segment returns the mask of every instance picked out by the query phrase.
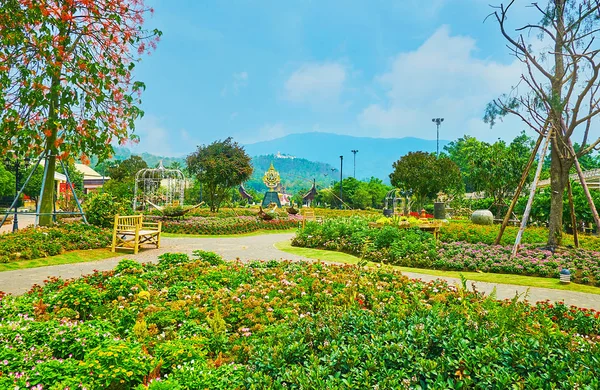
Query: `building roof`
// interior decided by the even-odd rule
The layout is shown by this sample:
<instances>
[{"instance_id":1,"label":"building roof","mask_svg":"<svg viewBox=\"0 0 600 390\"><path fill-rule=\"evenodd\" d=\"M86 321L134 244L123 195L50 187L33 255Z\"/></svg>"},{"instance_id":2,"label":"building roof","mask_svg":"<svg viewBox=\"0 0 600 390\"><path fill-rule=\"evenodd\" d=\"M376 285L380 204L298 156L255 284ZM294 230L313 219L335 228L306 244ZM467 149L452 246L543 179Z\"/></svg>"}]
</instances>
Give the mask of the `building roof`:
<instances>
[{"instance_id":1,"label":"building roof","mask_svg":"<svg viewBox=\"0 0 600 390\"><path fill-rule=\"evenodd\" d=\"M84 175L84 180L91 179L102 179L103 176L90 167L84 164L76 163L75 162L75 167L78 171Z\"/></svg>"},{"instance_id":2,"label":"building roof","mask_svg":"<svg viewBox=\"0 0 600 390\"><path fill-rule=\"evenodd\" d=\"M77 171L83 174L83 181L90 180L95 180L102 179L107 180L110 178L104 175L104 177L93 169L85 164L75 163L74 166ZM66 176L55 171L55 180L62 181L66 181ZM40 162L40 166L44 166L46 161L42 159Z\"/></svg>"}]
</instances>

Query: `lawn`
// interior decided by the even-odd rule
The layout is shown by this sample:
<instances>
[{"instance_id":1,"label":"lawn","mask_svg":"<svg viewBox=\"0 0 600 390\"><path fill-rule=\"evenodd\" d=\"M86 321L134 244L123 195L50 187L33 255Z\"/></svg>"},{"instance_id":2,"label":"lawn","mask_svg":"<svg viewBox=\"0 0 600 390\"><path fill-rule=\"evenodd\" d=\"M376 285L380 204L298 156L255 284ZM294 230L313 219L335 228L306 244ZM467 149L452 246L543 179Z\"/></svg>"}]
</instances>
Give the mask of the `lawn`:
<instances>
[{"instance_id":1,"label":"lawn","mask_svg":"<svg viewBox=\"0 0 600 390\"><path fill-rule=\"evenodd\" d=\"M5 263L0 263L0 272L22 269L42 267L65 264L70 264L102 260L122 255L119 253L113 253L107 248L98 248L100 249L80 250L71 251L59 255L29 260L16 261Z\"/></svg>"}]
</instances>

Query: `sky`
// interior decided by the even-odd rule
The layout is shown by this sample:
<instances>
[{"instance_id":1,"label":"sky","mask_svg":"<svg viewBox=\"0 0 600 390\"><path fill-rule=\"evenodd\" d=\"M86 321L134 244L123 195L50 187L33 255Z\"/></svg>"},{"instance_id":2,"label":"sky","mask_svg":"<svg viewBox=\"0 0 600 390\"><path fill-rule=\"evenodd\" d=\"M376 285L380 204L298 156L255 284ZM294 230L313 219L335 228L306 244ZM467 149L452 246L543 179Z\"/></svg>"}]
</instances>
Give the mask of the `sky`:
<instances>
[{"instance_id":1,"label":"sky","mask_svg":"<svg viewBox=\"0 0 600 390\"><path fill-rule=\"evenodd\" d=\"M486 105L518 82L522 67L510 53L494 19L485 17L491 13L490 0L269 0L146 0L146 4L154 8L154 15L146 20L146 28L159 28L163 33L158 49L136 66L135 77L146 84L142 105L145 115L135 126L141 141L132 150L168 156L182 156L193 152L198 146L231 136L236 141L246 144L278 138L288 134L318 131L358 136L390 138L413 137L436 140L436 128L431 118L444 117L439 139L452 140L467 134L486 141L511 140L527 127L512 117L491 128L482 121ZM517 26L534 16L531 10L520 5L510 22Z\"/></svg>"}]
</instances>

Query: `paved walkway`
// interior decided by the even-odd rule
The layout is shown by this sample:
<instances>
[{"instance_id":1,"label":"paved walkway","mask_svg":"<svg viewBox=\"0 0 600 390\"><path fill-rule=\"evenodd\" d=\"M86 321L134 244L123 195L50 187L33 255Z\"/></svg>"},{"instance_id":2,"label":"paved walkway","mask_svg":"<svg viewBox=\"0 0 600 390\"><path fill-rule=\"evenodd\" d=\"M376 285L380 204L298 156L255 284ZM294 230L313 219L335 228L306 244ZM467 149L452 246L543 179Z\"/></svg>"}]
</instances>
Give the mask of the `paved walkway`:
<instances>
[{"instance_id":1,"label":"paved walkway","mask_svg":"<svg viewBox=\"0 0 600 390\"><path fill-rule=\"evenodd\" d=\"M194 250L199 249L218 253L227 260L239 259L243 261L281 259L297 261L301 260L314 261L311 259L286 253L274 248L275 243L291 239L294 233L283 233L255 236L231 238L161 238L161 249L144 249L138 255L128 254L105 260L83 263L52 266L11 271L0 272L0 291L16 294L21 294L27 291L35 284L41 284L50 276L58 276L64 278L72 278L91 273L95 270L109 270L114 268L122 258L134 259L139 262L155 262L159 254L170 252L178 252L191 254ZM478 290L489 294L496 287L496 295L498 299L513 298L517 293L524 299L534 302L548 299L552 301L563 301L567 304L582 307L600 310L600 295L532 287L468 281L469 288L473 283ZM428 281L436 279L443 279L452 284L460 284L460 280L455 278L433 276L408 272L403 272L407 277Z\"/></svg>"}]
</instances>

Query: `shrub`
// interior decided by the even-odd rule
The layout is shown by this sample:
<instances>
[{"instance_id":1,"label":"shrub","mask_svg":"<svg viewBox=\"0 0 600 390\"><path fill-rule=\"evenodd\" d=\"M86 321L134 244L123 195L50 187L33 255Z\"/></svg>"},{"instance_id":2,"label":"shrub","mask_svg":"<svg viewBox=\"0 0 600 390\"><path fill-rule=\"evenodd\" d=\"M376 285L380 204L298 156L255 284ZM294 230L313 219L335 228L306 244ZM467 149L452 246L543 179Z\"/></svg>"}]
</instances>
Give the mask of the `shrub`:
<instances>
[{"instance_id":1,"label":"shrub","mask_svg":"<svg viewBox=\"0 0 600 390\"><path fill-rule=\"evenodd\" d=\"M116 302L99 300L90 310L95 316L77 321L60 321L41 314L39 301L50 302L56 292L42 289L17 297L5 296L0 307L0 388L78 388L80 383L89 389L149 389L324 388L369 388L476 389L547 388L549 383L563 389L600 387L595 367L600 350L600 312L543 301L533 305L515 300L498 301L462 287L449 286L446 282L409 280L397 270L386 267L371 268L291 262L256 262L251 265L233 261L212 268L200 263L175 265L161 272L155 264L145 265L139 278L154 280L147 290L151 300L128 295ZM61 288L60 293L83 284L98 290L120 276L105 275L81 279ZM181 286L176 297L168 296L174 286Z\"/></svg>"},{"instance_id":2,"label":"shrub","mask_svg":"<svg viewBox=\"0 0 600 390\"><path fill-rule=\"evenodd\" d=\"M74 282L76 283L71 283L61 289L51 298L51 302L54 312L60 312L60 310L66 308L78 313L77 318L84 319L89 317L95 307L97 307L102 301L100 292L94 287L82 282Z\"/></svg>"},{"instance_id":3,"label":"shrub","mask_svg":"<svg viewBox=\"0 0 600 390\"><path fill-rule=\"evenodd\" d=\"M195 250L193 253L194 256L199 259L208 263L213 266L216 266L224 264L225 262L222 257L217 254L213 252L209 252L201 250Z\"/></svg>"},{"instance_id":4,"label":"shrub","mask_svg":"<svg viewBox=\"0 0 600 390\"><path fill-rule=\"evenodd\" d=\"M114 219L115 215L128 215L132 213L131 205L127 202L118 200L116 197L108 193L92 192L94 193L89 194L83 205L88 222L96 226L107 228L114 226Z\"/></svg>"},{"instance_id":5,"label":"shrub","mask_svg":"<svg viewBox=\"0 0 600 390\"><path fill-rule=\"evenodd\" d=\"M110 233L109 231L81 223L76 223L64 224L60 223L52 227L37 227L39 228L30 227L20 230L14 233L9 233L0 235L0 262L5 263L10 261L27 260L57 255L67 251L83 249L93 249L107 247L110 242Z\"/></svg>"},{"instance_id":6,"label":"shrub","mask_svg":"<svg viewBox=\"0 0 600 390\"><path fill-rule=\"evenodd\" d=\"M167 269L179 265L190 262L189 255L182 253L166 253L159 256L158 259L159 259L158 264L159 269Z\"/></svg>"}]
</instances>

